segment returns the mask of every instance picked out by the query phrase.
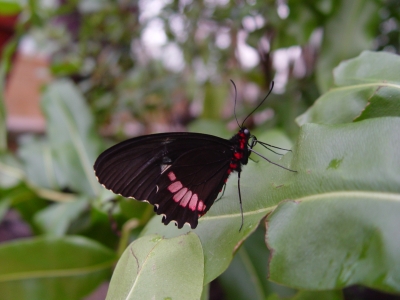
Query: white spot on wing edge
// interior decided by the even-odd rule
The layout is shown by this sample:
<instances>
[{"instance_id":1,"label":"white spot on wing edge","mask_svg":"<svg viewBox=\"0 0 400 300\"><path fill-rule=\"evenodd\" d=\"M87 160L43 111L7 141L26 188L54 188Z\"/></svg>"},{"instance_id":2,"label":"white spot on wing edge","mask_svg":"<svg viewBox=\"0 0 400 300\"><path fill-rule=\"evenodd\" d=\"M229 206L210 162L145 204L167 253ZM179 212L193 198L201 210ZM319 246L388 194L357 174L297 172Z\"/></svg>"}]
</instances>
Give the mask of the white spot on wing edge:
<instances>
[{"instance_id":1,"label":"white spot on wing edge","mask_svg":"<svg viewBox=\"0 0 400 300\"><path fill-rule=\"evenodd\" d=\"M185 222L184 225L188 225L191 229L194 229L190 226L192 225L188 222ZM172 220L169 222L174 222L176 226L177 224L178 226L178 221L176 220ZM164 218L168 217L166 215L162 213L162 214L159 215Z\"/></svg>"},{"instance_id":2,"label":"white spot on wing edge","mask_svg":"<svg viewBox=\"0 0 400 300\"><path fill-rule=\"evenodd\" d=\"M172 165L161 165L161 174L162 174L169 169Z\"/></svg>"}]
</instances>

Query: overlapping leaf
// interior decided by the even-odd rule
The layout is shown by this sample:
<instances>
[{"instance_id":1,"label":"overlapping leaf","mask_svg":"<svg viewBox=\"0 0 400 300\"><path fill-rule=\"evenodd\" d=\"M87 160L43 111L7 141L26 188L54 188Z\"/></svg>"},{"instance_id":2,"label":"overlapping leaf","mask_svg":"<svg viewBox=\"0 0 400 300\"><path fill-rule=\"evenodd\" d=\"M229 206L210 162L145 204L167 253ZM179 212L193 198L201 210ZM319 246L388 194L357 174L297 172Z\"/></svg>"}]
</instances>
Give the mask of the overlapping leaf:
<instances>
[{"instance_id":1,"label":"overlapping leaf","mask_svg":"<svg viewBox=\"0 0 400 300\"><path fill-rule=\"evenodd\" d=\"M27 240L4 243L0 246L0 255L2 259L0 266L0 299L55 299L59 300L80 299L92 291L101 282L108 278L110 270L116 257L113 252L99 244L82 237L68 237L66 238L35 238Z\"/></svg>"},{"instance_id":2,"label":"overlapping leaf","mask_svg":"<svg viewBox=\"0 0 400 300\"><path fill-rule=\"evenodd\" d=\"M202 247L198 238L195 234L191 233L174 238L165 239L157 235L149 235L141 238L132 243L125 251L117 265L111 281L110 288L107 295L107 299L114 300L141 299L200 299L203 288L204 269Z\"/></svg>"},{"instance_id":3,"label":"overlapping leaf","mask_svg":"<svg viewBox=\"0 0 400 300\"><path fill-rule=\"evenodd\" d=\"M398 100L400 97L400 73L396 71L400 69L400 57L391 53L365 51L359 56L353 59L341 63L334 71L335 87L331 89L320 97L305 113L297 118L297 123L301 125L308 123L338 124L340 123L358 121L369 118L388 116L400 116L400 103Z\"/></svg>"}]
</instances>

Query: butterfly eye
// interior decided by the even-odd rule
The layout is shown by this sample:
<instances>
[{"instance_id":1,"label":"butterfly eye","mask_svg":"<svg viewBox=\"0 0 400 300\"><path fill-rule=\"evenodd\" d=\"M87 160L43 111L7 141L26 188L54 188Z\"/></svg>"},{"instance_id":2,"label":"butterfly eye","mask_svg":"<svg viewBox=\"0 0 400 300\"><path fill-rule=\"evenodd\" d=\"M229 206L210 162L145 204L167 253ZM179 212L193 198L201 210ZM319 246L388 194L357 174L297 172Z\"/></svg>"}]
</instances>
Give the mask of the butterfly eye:
<instances>
[{"instance_id":1,"label":"butterfly eye","mask_svg":"<svg viewBox=\"0 0 400 300\"><path fill-rule=\"evenodd\" d=\"M243 132L244 132L245 135L249 135L250 133L250 132L246 127Z\"/></svg>"}]
</instances>

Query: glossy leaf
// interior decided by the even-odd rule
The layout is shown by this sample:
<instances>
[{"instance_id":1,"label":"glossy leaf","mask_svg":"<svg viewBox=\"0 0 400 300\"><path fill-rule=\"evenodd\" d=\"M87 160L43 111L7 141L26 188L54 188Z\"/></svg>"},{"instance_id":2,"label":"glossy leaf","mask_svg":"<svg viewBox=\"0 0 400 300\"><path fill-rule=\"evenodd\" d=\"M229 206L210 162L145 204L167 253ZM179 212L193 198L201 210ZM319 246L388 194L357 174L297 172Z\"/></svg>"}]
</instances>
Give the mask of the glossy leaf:
<instances>
[{"instance_id":1,"label":"glossy leaf","mask_svg":"<svg viewBox=\"0 0 400 300\"><path fill-rule=\"evenodd\" d=\"M396 250L400 242L396 236L398 225L397 219L400 207L400 160L396 150L400 147L398 131L400 127L400 118L387 118L370 119L354 123L334 126L307 124L303 127L295 150L295 165L299 172L296 182L285 190L278 177L275 183L276 192L286 199L292 199L296 201L282 204L269 218L267 238L267 242L272 249L272 256L270 274L271 280L297 288L306 289L334 289L358 283L386 291L400 291L400 280L397 276L400 266L398 256L389 254Z\"/></svg>"},{"instance_id":2,"label":"glossy leaf","mask_svg":"<svg viewBox=\"0 0 400 300\"><path fill-rule=\"evenodd\" d=\"M127 299L200 299L203 288L204 265L202 247L198 238L195 234L191 233L170 239L165 239L157 235L150 235L141 238L132 243L125 251L118 263L114 272L106 299L118 300Z\"/></svg>"},{"instance_id":3,"label":"glossy leaf","mask_svg":"<svg viewBox=\"0 0 400 300\"><path fill-rule=\"evenodd\" d=\"M71 237L65 238L48 238L44 237L14 241L0 245L0 255L2 259L0 266L0 299L41 299L45 300L55 299L60 300L79 299L91 292L95 287L107 278L115 259L113 252L97 243L82 237Z\"/></svg>"},{"instance_id":4,"label":"glossy leaf","mask_svg":"<svg viewBox=\"0 0 400 300\"><path fill-rule=\"evenodd\" d=\"M356 58L343 62L335 69L334 74L336 86L323 95L302 115L296 120L299 125L307 123L315 123L334 124L357 121L365 119L387 116L400 116L400 75L397 71L400 67L400 57L393 54L381 52L371 52L365 51Z\"/></svg>"},{"instance_id":5,"label":"glossy leaf","mask_svg":"<svg viewBox=\"0 0 400 300\"><path fill-rule=\"evenodd\" d=\"M234 253L247 237L257 226L262 217L274 209L279 202L286 199L300 199L307 196L312 196L339 191L374 191L384 193L400 193L400 176L398 171L400 167L400 160L396 150L400 147L397 128L400 128L400 118L376 118L354 123L331 126L326 125L306 124L302 129L298 140L292 154L288 153L279 163L287 167L297 170L296 174L272 165L266 165L265 161L251 162L243 169L241 180L241 189L244 212L244 227L238 232L241 221L237 192L237 177L233 176L229 179L225 195L221 200L217 201L207 214L199 220L199 225L194 231L199 237L204 251L205 259L205 275L204 282L208 283L222 273L228 266ZM147 226L141 234L157 234L167 237L172 237L182 234L183 229L179 230L172 225L163 226L158 215ZM188 227L184 227L185 231L190 231Z\"/></svg>"},{"instance_id":6,"label":"glossy leaf","mask_svg":"<svg viewBox=\"0 0 400 300\"><path fill-rule=\"evenodd\" d=\"M342 288L354 284L361 284L374 288L391 292L400 292L400 262L398 251L400 244L400 238L398 234L400 207L400 194L377 192L353 191L341 192L339 191L299 198L296 202L289 201L280 205L268 219L267 241L271 248L273 253L270 265L270 275L272 280L295 287L313 290Z\"/></svg>"}]
</instances>

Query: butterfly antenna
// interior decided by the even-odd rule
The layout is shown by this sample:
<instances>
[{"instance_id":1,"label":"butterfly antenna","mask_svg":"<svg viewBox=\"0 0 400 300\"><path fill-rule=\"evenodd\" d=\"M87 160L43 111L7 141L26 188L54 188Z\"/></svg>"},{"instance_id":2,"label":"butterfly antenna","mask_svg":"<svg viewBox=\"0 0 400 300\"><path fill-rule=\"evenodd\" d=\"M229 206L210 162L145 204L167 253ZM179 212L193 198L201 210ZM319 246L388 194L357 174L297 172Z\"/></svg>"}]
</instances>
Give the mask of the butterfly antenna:
<instances>
[{"instance_id":1,"label":"butterfly antenna","mask_svg":"<svg viewBox=\"0 0 400 300\"><path fill-rule=\"evenodd\" d=\"M230 79L230 80L234 87L235 92L234 105L234 115L239 128L242 128L239 123L236 115L236 111L237 97L237 89L235 84L233 80Z\"/></svg>"},{"instance_id":2,"label":"butterfly antenna","mask_svg":"<svg viewBox=\"0 0 400 300\"><path fill-rule=\"evenodd\" d=\"M242 124L243 125L238 127L242 128L246 120L261 106L268 97L272 91L274 86L274 81L271 82L271 87L268 93L265 97L253 110L244 120L242 123Z\"/></svg>"},{"instance_id":3,"label":"butterfly antenna","mask_svg":"<svg viewBox=\"0 0 400 300\"><path fill-rule=\"evenodd\" d=\"M292 172L297 173L297 171L296 170L292 170L281 165L273 162L258 152L254 150L249 148L249 150L270 163L279 167L289 171Z\"/></svg>"}]
</instances>

